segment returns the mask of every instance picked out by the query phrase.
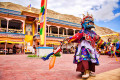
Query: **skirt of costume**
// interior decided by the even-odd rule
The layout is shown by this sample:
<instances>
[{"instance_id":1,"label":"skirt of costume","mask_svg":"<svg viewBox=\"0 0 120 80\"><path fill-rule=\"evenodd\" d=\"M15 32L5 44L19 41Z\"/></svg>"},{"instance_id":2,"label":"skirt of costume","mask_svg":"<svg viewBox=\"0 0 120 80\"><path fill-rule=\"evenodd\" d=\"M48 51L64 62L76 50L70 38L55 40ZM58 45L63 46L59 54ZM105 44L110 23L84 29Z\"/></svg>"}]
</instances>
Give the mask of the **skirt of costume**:
<instances>
[{"instance_id":1,"label":"skirt of costume","mask_svg":"<svg viewBox=\"0 0 120 80\"><path fill-rule=\"evenodd\" d=\"M85 72L85 70L89 70L93 72L95 72L95 63L90 62L92 61L82 60L81 62L77 63L77 67L76 71L83 72Z\"/></svg>"},{"instance_id":2,"label":"skirt of costume","mask_svg":"<svg viewBox=\"0 0 120 80\"><path fill-rule=\"evenodd\" d=\"M73 63L76 63L77 64L77 68L76 71L84 72L85 70L89 70L93 72L95 72L95 65L99 65L99 63L98 59L99 55L95 48L92 47L89 42L88 42L84 40L78 45L78 48L74 57Z\"/></svg>"}]
</instances>

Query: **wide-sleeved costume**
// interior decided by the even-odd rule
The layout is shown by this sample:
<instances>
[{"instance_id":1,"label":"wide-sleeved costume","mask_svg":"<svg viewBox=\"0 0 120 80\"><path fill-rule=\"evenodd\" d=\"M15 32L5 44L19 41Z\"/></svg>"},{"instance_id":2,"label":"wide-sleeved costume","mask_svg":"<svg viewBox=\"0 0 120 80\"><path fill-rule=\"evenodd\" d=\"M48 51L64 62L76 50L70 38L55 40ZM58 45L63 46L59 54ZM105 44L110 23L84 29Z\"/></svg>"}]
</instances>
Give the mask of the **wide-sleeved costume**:
<instances>
[{"instance_id":1,"label":"wide-sleeved costume","mask_svg":"<svg viewBox=\"0 0 120 80\"><path fill-rule=\"evenodd\" d=\"M74 59L74 61L72 62L77 63L83 60L87 60L93 62L91 63L99 64L98 59L97 59L99 56L98 52L96 50L95 45L96 43L95 42L97 41L97 37L98 37L96 33L95 32L91 30L90 32L86 30L87 31L80 30L79 33L78 33L70 39L69 42L73 39L72 38L77 37L80 39L72 41L73 42L78 42L79 43L78 48L78 49L75 54Z\"/></svg>"},{"instance_id":2,"label":"wide-sleeved costume","mask_svg":"<svg viewBox=\"0 0 120 80\"><path fill-rule=\"evenodd\" d=\"M81 76L84 78L86 78L90 75L88 75L90 71L95 72L95 67L96 63L98 66L99 62L98 59L99 55L97 51L96 52L96 47L101 47L101 45L105 45L106 43L101 39L99 35L98 35L92 30L90 29L93 28L94 28L94 21L92 17L92 16L87 15L86 17L85 15L81 23L82 27L82 30L81 30L72 37L69 38L68 42L71 43L78 43L74 57L73 63L76 63L77 64L77 68L76 71L79 71L85 74Z\"/></svg>"},{"instance_id":3,"label":"wide-sleeved costume","mask_svg":"<svg viewBox=\"0 0 120 80\"><path fill-rule=\"evenodd\" d=\"M94 28L94 22L92 16L86 15L88 16L84 17L81 23L82 27L82 29L72 37L71 37L64 39L63 43L62 41L62 46L66 40L69 43L78 43L78 45L76 49L73 62L77 64L77 68L76 71L79 71L85 74L81 76L84 78L88 78L89 76L90 71L95 72L95 65L98 64L99 64L98 58L99 56L98 52L96 51L96 47L102 47L100 46L105 44L105 43L100 37L100 36L96 34L93 30L90 29L93 28ZM49 59L50 55L52 55L56 53L54 52L50 54L45 58L41 58L45 60Z\"/></svg>"}]
</instances>

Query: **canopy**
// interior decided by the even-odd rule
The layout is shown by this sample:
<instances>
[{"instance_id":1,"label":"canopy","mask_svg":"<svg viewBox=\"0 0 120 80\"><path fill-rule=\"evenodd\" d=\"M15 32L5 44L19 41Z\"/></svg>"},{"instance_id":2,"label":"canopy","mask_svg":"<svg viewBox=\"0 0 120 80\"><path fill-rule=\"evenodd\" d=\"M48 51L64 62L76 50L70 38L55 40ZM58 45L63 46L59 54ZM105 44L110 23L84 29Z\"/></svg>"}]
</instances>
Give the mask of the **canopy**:
<instances>
[{"instance_id":1,"label":"canopy","mask_svg":"<svg viewBox=\"0 0 120 80\"><path fill-rule=\"evenodd\" d=\"M7 43L16 43L23 44L25 42L17 42L11 41L7 41Z\"/></svg>"},{"instance_id":2,"label":"canopy","mask_svg":"<svg viewBox=\"0 0 120 80\"><path fill-rule=\"evenodd\" d=\"M60 42L52 41L46 41L46 44L49 45L49 44L60 45Z\"/></svg>"},{"instance_id":3,"label":"canopy","mask_svg":"<svg viewBox=\"0 0 120 80\"><path fill-rule=\"evenodd\" d=\"M7 41L5 41L0 41L0 43L3 43Z\"/></svg>"},{"instance_id":4,"label":"canopy","mask_svg":"<svg viewBox=\"0 0 120 80\"><path fill-rule=\"evenodd\" d=\"M6 43L4 42L11 43L16 43L23 44L25 42L13 41L0 41L0 43Z\"/></svg>"}]
</instances>

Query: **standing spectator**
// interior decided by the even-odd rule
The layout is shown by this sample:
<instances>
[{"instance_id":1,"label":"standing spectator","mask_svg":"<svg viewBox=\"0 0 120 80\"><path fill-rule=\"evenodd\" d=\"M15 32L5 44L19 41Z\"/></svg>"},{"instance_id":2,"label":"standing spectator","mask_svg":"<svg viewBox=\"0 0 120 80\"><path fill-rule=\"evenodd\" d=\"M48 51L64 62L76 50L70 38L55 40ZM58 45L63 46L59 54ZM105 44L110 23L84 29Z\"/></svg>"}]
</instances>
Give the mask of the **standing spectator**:
<instances>
[{"instance_id":1,"label":"standing spectator","mask_svg":"<svg viewBox=\"0 0 120 80\"><path fill-rule=\"evenodd\" d=\"M112 58L115 54L116 50L115 43L113 43L111 49L111 56Z\"/></svg>"},{"instance_id":2,"label":"standing spectator","mask_svg":"<svg viewBox=\"0 0 120 80\"><path fill-rule=\"evenodd\" d=\"M37 42L36 36L33 36L33 47L35 55L36 55L36 40Z\"/></svg>"},{"instance_id":3,"label":"standing spectator","mask_svg":"<svg viewBox=\"0 0 120 80\"><path fill-rule=\"evenodd\" d=\"M71 50L71 54L74 54L75 50L74 52L74 47L72 45Z\"/></svg>"},{"instance_id":4,"label":"standing spectator","mask_svg":"<svg viewBox=\"0 0 120 80\"><path fill-rule=\"evenodd\" d=\"M14 44L13 49L13 54L16 54L16 46Z\"/></svg>"},{"instance_id":5,"label":"standing spectator","mask_svg":"<svg viewBox=\"0 0 120 80\"><path fill-rule=\"evenodd\" d=\"M108 38L107 49L108 47L108 55L111 56L111 48L112 46L111 42L111 38Z\"/></svg>"},{"instance_id":6,"label":"standing spectator","mask_svg":"<svg viewBox=\"0 0 120 80\"><path fill-rule=\"evenodd\" d=\"M9 53L10 47L9 49L8 47L8 55Z\"/></svg>"}]
</instances>

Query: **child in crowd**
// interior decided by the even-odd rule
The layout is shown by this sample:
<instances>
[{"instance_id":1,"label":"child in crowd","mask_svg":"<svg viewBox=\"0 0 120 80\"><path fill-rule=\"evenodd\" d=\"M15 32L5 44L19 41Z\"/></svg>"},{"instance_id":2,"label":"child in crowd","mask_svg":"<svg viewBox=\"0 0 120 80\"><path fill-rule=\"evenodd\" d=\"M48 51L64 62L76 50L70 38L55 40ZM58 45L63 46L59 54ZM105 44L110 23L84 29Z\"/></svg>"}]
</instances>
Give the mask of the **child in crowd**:
<instances>
[{"instance_id":1,"label":"child in crowd","mask_svg":"<svg viewBox=\"0 0 120 80\"><path fill-rule=\"evenodd\" d=\"M113 43L111 49L111 56L110 54L111 58L115 55L116 50L115 43Z\"/></svg>"}]
</instances>

